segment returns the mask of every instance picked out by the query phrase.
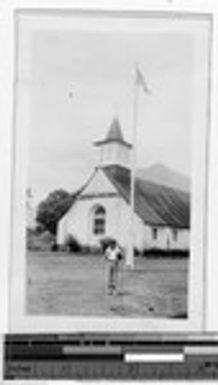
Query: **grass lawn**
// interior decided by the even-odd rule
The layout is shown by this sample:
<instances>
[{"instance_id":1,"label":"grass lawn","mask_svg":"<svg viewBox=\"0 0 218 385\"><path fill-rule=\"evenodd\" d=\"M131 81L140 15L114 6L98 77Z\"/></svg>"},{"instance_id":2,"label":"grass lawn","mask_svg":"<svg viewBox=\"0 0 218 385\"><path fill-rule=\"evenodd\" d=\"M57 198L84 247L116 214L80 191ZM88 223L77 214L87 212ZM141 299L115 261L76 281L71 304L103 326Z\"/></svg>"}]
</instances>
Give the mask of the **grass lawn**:
<instances>
[{"instance_id":1,"label":"grass lawn","mask_svg":"<svg viewBox=\"0 0 218 385\"><path fill-rule=\"evenodd\" d=\"M187 287L188 259L149 259L137 257L134 271L128 271L121 265L119 280L119 286L117 295L111 296L107 294L107 264L102 255L79 255L42 252L28 252L27 259L27 280L26 303L28 314L39 315L104 316L148 317L185 318L187 311Z\"/></svg>"}]
</instances>

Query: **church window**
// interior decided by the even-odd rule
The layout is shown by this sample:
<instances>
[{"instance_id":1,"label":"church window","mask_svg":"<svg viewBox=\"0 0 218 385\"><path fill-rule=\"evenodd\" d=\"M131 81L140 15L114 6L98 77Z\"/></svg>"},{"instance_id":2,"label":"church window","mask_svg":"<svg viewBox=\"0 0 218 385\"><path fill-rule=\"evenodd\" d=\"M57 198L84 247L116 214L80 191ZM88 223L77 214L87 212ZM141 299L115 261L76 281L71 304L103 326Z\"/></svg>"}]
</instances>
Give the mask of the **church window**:
<instances>
[{"instance_id":1,"label":"church window","mask_svg":"<svg viewBox=\"0 0 218 385\"><path fill-rule=\"evenodd\" d=\"M94 211L93 222L93 232L96 236L97 235L105 234L106 220L106 212L103 206L97 206Z\"/></svg>"},{"instance_id":2,"label":"church window","mask_svg":"<svg viewBox=\"0 0 218 385\"><path fill-rule=\"evenodd\" d=\"M157 240L158 236L158 229L156 228L152 228L152 236L154 240Z\"/></svg>"}]
</instances>

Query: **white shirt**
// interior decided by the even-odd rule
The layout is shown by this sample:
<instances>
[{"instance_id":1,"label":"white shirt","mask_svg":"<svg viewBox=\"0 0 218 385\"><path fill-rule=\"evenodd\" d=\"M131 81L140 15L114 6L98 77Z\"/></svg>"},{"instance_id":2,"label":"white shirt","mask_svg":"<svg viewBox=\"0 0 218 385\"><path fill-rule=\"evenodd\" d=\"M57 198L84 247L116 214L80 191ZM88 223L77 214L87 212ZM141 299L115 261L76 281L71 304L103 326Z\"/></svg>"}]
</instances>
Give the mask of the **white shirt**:
<instances>
[{"instance_id":1,"label":"white shirt","mask_svg":"<svg viewBox=\"0 0 218 385\"><path fill-rule=\"evenodd\" d=\"M106 250L106 256L109 261L116 261L117 259L117 255L119 251L119 248L117 246L113 249L109 246Z\"/></svg>"}]
</instances>

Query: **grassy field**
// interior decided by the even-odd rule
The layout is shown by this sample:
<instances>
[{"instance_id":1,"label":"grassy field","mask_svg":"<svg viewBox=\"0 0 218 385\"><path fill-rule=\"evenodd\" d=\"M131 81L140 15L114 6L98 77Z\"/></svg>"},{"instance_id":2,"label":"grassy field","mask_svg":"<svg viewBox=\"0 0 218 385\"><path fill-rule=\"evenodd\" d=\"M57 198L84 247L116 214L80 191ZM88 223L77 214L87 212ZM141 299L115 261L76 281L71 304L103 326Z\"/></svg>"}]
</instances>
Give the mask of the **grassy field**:
<instances>
[{"instance_id":1,"label":"grassy field","mask_svg":"<svg viewBox=\"0 0 218 385\"><path fill-rule=\"evenodd\" d=\"M113 296L107 294L107 265L102 255L87 255L79 256L71 254L28 252L27 259L27 276L26 305L28 314L40 315L104 316L149 317L180 318L185 318L187 313L187 277L188 259L156 259L136 258L135 271L127 271L122 265L120 271L118 294Z\"/></svg>"}]
</instances>

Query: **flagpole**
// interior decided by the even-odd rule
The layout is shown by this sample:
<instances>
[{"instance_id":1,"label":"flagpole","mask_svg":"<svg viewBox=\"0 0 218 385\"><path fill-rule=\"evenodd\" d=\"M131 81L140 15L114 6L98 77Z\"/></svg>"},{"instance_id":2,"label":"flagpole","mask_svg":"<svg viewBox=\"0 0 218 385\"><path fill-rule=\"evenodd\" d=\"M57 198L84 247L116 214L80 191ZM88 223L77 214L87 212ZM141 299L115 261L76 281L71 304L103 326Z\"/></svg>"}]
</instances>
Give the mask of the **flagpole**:
<instances>
[{"instance_id":1,"label":"flagpole","mask_svg":"<svg viewBox=\"0 0 218 385\"><path fill-rule=\"evenodd\" d=\"M128 249L126 262L126 266L133 270L134 266L134 243L135 239L134 234L134 226L135 192L135 186L136 164L136 143L137 131L138 109L138 86L136 76L137 65L136 63L134 77L135 75L133 94L133 120L132 143L133 144L132 151L131 163L130 178L130 213L129 236L129 245Z\"/></svg>"}]
</instances>

